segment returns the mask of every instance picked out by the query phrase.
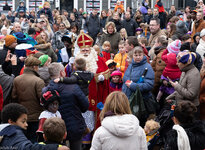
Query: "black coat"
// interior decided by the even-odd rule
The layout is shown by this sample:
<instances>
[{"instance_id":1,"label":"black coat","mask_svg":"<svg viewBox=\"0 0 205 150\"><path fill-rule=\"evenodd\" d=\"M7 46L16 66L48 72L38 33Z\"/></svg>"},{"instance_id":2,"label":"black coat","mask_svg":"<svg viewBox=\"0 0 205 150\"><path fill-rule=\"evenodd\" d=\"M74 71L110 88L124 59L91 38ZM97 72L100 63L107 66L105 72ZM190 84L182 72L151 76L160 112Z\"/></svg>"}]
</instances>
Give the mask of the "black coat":
<instances>
[{"instance_id":1,"label":"black coat","mask_svg":"<svg viewBox=\"0 0 205 150\"><path fill-rule=\"evenodd\" d=\"M68 140L77 141L81 139L85 131L86 127L85 121L81 113L85 112L88 110L89 104L88 99L77 84L66 84L60 83L58 84L53 81L51 81L47 87L43 89L43 92L46 92L48 90L56 90L59 92L61 101L61 105L59 106L59 110L61 114L62 118L65 122L67 131L67 138Z\"/></svg>"},{"instance_id":2,"label":"black coat","mask_svg":"<svg viewBox=\"0 0 205 150\"><path fill-rule=\"evenodd\" d=\"M114 23L116 27L117 32L119 32L123 26L122 27L122 23L121 20L119 20L111 19L110 21Z\"/></svg>"},{"instance_id":3,"label":"black coat","mask_svg":"<svg viewBox=\"0 0 205 150\"><path fill-rule=\"evenodd\" d=\"M100 31L100 20L98 16L99 15L93 16L92 12L89 17L87 19L84 28L85 26L85 30L89 32L87 33L94 39L96 39L97 35Z\"/></svg>"},{"instance_id":4,"label":"black coat","mask_svg":"<svg viewBox=\"0 0 205 150\"><path fill-rule=\"evenodd\" d=\"M197 121L191 124L181 125L185 130L188 136L190 144L191 150L201 150L205 149L205 125L204 123L200 121ZM178 150L177 139L177 134L176 130L173 130L172 128L172 130L168 132L165 138L165 150Z\"/></svg>"},{"instance_id":5,"label":"black coat","mask_svg":"<svg viewBox=\"0 0 205 150\"><path fill-rule=\"evenodd\" d=\"M153 15L145 15L144 20L145 23L149 24L151 19L152 17L153 19Z\"/></svg>"},{"instance_id":6,"label":"black coat","mask_svg":"<svg viewBox=\"0 0 205 150\"><path fill-rule=\"evenodd\" d=\"M126 19L122 21L123 28L125 28L127 32L127 35L130 36L135 36L136 31L136 27L137 29L138 27L135 20L131 19L127 20Z\"/></svg>"},{"instance_id":7,"label":"black coat","mask_svg":"<svg viewBox=\"0 0 205 150\"><path fill-rule=\"evenodd\" d=\"M86 96L88 96L89 92L88 88L89 84L93 78L94 75L90 72L84 71L75 71L77 72L73 72L71 75L71 77L64 77L62 80L62 77L60 81L61 83L72 84L78 84L81 89Z\"/></svg>"}]
</instances>

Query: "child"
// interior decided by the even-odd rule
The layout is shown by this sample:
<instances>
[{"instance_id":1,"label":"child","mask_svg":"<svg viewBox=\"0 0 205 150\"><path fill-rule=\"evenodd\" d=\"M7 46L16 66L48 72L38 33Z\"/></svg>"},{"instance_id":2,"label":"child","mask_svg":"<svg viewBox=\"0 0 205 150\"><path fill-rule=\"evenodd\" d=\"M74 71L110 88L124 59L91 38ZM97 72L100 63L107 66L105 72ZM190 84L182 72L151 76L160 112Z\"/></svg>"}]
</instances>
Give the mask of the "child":
<instances>
[{"instance_id":1,"label":"child","mask_svg":"<svg viewBox=\"0 0 205 150\"><path fill-rule=\"evenodd\" d=\"M122 72L122 78L123 78L125 71L125 65L126 63L127 55L125 47L125 42L124 41L120 41L118 45L119 49L119 53L115 55L114 60L116 64L117 62L117 66L116 66L118 70Z\"/></svg>"},{"instance_id":2,"label":"child","mask_svg":"<svg viewBox=\"0 0 205 150\"><path fill-rule=\"evenodd\" d=\"M116 65L118 65L114 62L115 61L111 59L107 61L106 62L107 67L108 66L110 73L111 75L112 73L112 72L116 70Z\"/></svg>"},{"instance_id":3,"label":"child","mask_svg":"<svg viewBox=\"0 0 205 150\"><path fill-rule=\"evenodd\" d=\"M45 121L43 125L43 133L44 131L43 137L45 142L41 142L40 144L60 144L59 147L61 146L63 140L66 139L67 134L66 127L64 120L61 120L63 119L56 117L52 117L54 118L50 118Z\"/></svg>"},{"instance_id":4,"label":"child","mask_svg":"<svg viewBox=\"0 0 205 150\"><path fill-rule=\"evenodd\" d=\"M58 110L59 105L60 101L60 97L58 92L54 90L55 91L48 91L42 95L40 102L40 103L46 110L41 113L39 117L39 127L37 131L36 131L38 135L38 141L43 141L43 126L46 119L54 117L58 117L61 118L61 115L59 111Z\"/></svg>"},{"instance_id":5,"label":"child","mask_svg":"<svg viewBox=\"0 0 205 150\"><path fill-rule=\"evenodd\" d=\"M103 50L102 49L103 59L104 57L106 61L110 59L111 59L111 52L110 54L111 49L111 45L109 41L105 41L102 46Z\"/></svg>"},{"instance_id":6,"label":"child","mask_svg":"<svg viewBox=\"0 0 205 150\"><path fill-rule=\"evenodd\" d=\"M19 6L17 8L16 12L19 13L21 11L25 13L26 13L26 9L27 11L25 4L23 0L22 0L19 2Z\"/></svg>"},{"instance_id":7,"label":"child","mask_svg":"<svg viewBox=\"0 0 205 150\"><path fill-rule=\"evenodd\" d=\"M141 28L137 28L136 31L136 35L138 39L143 36L140 35L143 33L143 29Z\"/></svg>"},{"instance_id":8,"label":"child","mask_svg":"<svg viewBox=\"0 0 205 150\"><path fill-rule=\"evenodd\" d=\"M122 77L122 73L119 71L114 71L113 73L112 71L111 77L109 89L110 89L110 93L114 91L121 91L122 89L122 79L121 81Z\"/></svg>"},{"instance_id":9,"label":"child","mask_svg":"<svg viewBox=\"0 0 205 150\"><path fill-rule=\"evenodd\" d=\"M6 147L18 149L22 149L27 150L27 149L32 150L52 150L56 149L61 150L59 149L57 144L47 145L32 144L31 141L28 140L24 134L24 130L26 130L28 126L27 121L27 111L25 107L19 104L15 103L10 103L12 104L9 104L4 107L1 116L2 114L2 123L4 123L0 125L0 135L2 138L0 143L0 147ZM66 147L64 146L63 146L64 148Z\"/></svg>"},{"instance_id":10,"label":"child","mask_svg":"<svg viewBox=\"0 0 205 150\"><path fill-rule=\"evenodd\" d=\"M40 78L44 80L46 86L47 86L50 80L50 75L48 71L48 67L51 62L51 58L47 55L43 55L39 57L39 59L41 62L38 72L40 76Z\"/></svg>"},{"instance_id":11,"label":"child","mask_svg":"<svg viewBox=\"0 0 205 150\"><path fill-rule=\"evenodd\" d=\"M124 7L120 0L118 0L115 7L114 11L115 11L116 13L119 8L123 14L124 12Z\"/></svg>"},{"instance_id":12,"label":"child","mask_svg":"<svg viewBox=\"0 0 205 150\"><path fill-rule=\"evenodd\" d=\"M165 96L172 94L175 91L173 87L169 83L169 78L174 82L179 80L181 75L181 72L178 66L177 65L177 61L176 57L180 50L181 46L181 41L179 40L175 40L167 46L167 49L163 52L161 57L162 59L166 64L166 66L161 76L162 85L161 85L159 90L160 90L157 96L157 101L160 101L161 97L163 94L164 92Z\"/></svg>"},{"instance_id":13,"label":"child","mask_svg":"<svg viewBox=\"0 0 205 150\"><path fill-rule=\"evenodd\" d=\"M93 47L95 51L96 51L98 56L100 56L104 61L105 63L106 61L106 60L103 56L103 55L100 50L100 47L98 45L94 45Z\"/></svg>"},{"instance_id":14,"label":"child","mask_svg":"<svg viewBox=\"0 0 205 150\"><path fill-rule=\"evenodd\" d=\"M160 124L152 119L150 120L148 120L145 125L144 130L146 134L146 139L149 147L150 146L152 145L153 147L154 145L155 144L158 132L159 127L160 129Z\"/></svg>"},{"instance_id":15,"label":"child","mask_svg":"<svg viewBox=\"0 0 205 150\"><path fill-rule=\"evenodd\" d=\"M127 37L127 32L125 28L122 28L120 31L121 40L126 41L126 40L128 36Z\"/></svg>"},{"instance_id":16,"label":"child","mask_svg":"<svg viewBox=\"0 0 205 150\"><path fill-rule=\"evenodd\" d=\"M60 82L59 83L73 84L75 83L79 84L79 85L81 89L87 97L89 92L88 89L89 84L93 78L94 75L90 72L84 70L86 70L86 63L85 59L81 58L77 59L76 59L73 65L74 70L77 70L71 74L71 77L68 77L58 78L53 81L56 83Z\"/></svg>"},{"instance_id":17,"label":"child","mask_svg":"<svg viewBox=\"0 0 205 150\"><path fill-rule=\"evenodd\" d=\"M133 51L129 51L127 55L126 64L125 65L125 69L124 71L125 73L128 67L131 63L133 58Z\"/></svg>"}]
</instances>

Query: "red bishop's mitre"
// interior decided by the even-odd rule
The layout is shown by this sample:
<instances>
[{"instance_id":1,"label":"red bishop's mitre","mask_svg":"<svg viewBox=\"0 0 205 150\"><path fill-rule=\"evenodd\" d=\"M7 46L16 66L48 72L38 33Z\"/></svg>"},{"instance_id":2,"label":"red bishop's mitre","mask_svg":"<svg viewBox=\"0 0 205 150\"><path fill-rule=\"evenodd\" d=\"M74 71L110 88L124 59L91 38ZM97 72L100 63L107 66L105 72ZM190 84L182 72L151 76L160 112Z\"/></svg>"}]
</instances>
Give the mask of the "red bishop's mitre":
<instances>
[{"instance_id":1,"label":"red bishop's mitre","mask_svg":"<svg viewBox=\"0 0 205 150\"><path fill-rule=\"evenodd\" d=\"M88 48L93 46L93 42L94 42L92 38L87 34L83 32L81 32L77 40L77 45L78 43L79 48Z\"/></svg>"}]
</instances>

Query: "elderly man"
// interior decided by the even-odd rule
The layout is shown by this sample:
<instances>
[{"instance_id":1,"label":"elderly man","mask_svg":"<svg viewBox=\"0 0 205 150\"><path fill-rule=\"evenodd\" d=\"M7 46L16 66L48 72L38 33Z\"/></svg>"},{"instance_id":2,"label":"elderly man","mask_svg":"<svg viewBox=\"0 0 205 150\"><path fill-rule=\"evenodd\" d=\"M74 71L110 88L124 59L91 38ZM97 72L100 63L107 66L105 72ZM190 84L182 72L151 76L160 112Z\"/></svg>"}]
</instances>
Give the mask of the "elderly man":
<instances>
[{"instance_id":1,"label":"elderly man","mask_svg":"<svg viewBox=\"0 0 205 150\"><path fill-rule=\"evenodd\" d=\"M80 58L84 58L86 61L86 70L91 72L95 74L94 77L89 86L89 110L93 112L94 114L94 111L100 112L98 108L97 110L97 104L100 102L105 102L105 100L109 93L109 74L110 76L109 70L107 66L101 57L100 58L92 47L93 41L93 40L89 35L82 33L81 33L78 38L77 41L78 47L79 45L80 50L79 54L75 57ZM98 119L96 126L99 127L100 123L100 122Z\"/></svg>"},{"instance_id":2,"label":"elderly man","mask_svg":"<svg viewBox=\"0 0 205 150\"><path fill-rule=\"evenodd\" d=\"M150 21L150 26L149 24L150 28L150 32L151 34L150 36L148 45L152 48L149 52L149 56L151 57L152 60L154 57L154 50L153 45L154 47L157 38L162 35L166 36L166 35L160 28L160 19L156 18L152 18Z\"/></svg>"},{"instance_id":3,"label":"elderly man","mask_svg":"<svg viewBox=\"0 0 205 150\"><path fill-rule=\"evenodd\" d=\"M53 80L57 78L64 77L65 77L65 73L63 64L58 63L51 63L48 70L52 80L47 87L43 89L43 92L46 92L48 90L56 90L59 92L61 99L61 105L59 106L59 110L62 116L62 118L65 122L67 130L67 140L69 140L71 150L80 150L81 148L81 140L84 133L86 129L86 126L85 121L81 113L86 111L88 109L89 105L87 97L86 97L77 84L72 84L54 83Z\"/></svg>"},{"instance_id":4,"label":"elderly man","mask_svg":"<svg viewBox=\"0 0 205 150\"><path fill-rule=\"evenodd\" d=\"M42 89L45 85L44 81L39 77L38 71L38 67L41 63L41 61L36 58L32 56L28 57L25 61L25 67L23 75L19 76L14 79L12 95L13 100L21 104L27 108L28 112L28 127L27 131L28 139L32 141L33 143L38 141L37 140L37 136L35 133L38 128L38 118L40 114L43 110L43 108L40 104L41 93Z\"/></svg>"}]
</instances>

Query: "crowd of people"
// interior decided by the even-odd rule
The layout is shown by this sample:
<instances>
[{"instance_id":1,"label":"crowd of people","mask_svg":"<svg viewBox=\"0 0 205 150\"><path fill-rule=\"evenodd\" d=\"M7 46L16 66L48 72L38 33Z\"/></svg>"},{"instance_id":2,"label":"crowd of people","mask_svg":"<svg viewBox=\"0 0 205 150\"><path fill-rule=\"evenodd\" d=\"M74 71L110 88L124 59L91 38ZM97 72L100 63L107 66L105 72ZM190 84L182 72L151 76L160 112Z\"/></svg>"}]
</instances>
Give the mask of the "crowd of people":
<instances>
[{"instance_id":1,"label":"crowd of people","mask_svg":"<svg viewBox=\"0 0 205 150\"><path fill-rule=\"evenodd\" d=\"M202 0L198 1L197 5L193 10L188 6L183 10L176 10L175 5L171 6L169 12L165 10L161 0L157 0L154 8L149 8L149 0L143 0L141 7L134 12L130 6L125 9L121 1L117 2L114 10L103 10L99 12L95 9L89 14L81 8L69 13L65 10L51 10L49 2L44 2L43 6L39 6L39 12L27 11L24 2L20 1L18 8L13 12L9 11L7 16L1 13L0 22L0 105L1 116L0 135L0 149L39 150L69 150L112 150L122 150L126 149L133 150L154 150L158 149L173 150L205 150L205 49L205 6Z\"/></svg>"}]
</instances>

